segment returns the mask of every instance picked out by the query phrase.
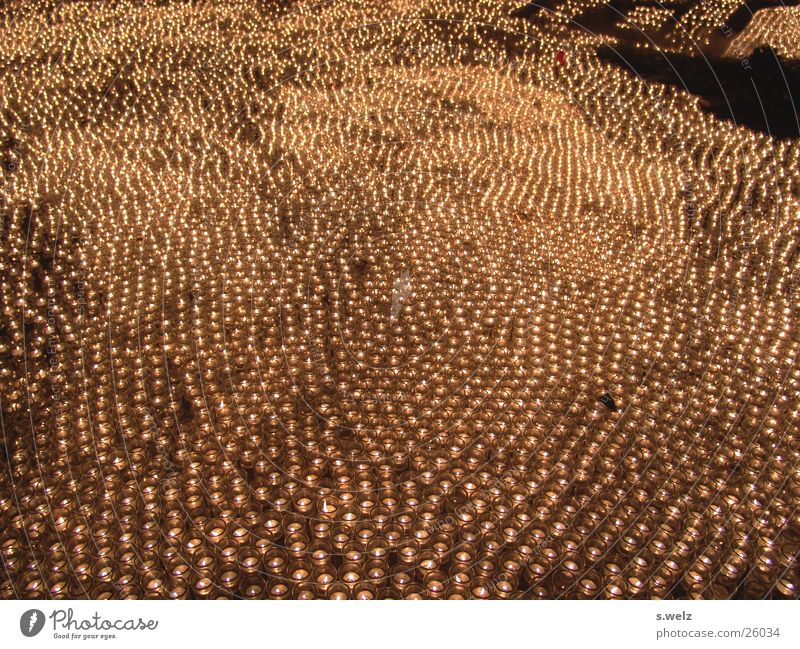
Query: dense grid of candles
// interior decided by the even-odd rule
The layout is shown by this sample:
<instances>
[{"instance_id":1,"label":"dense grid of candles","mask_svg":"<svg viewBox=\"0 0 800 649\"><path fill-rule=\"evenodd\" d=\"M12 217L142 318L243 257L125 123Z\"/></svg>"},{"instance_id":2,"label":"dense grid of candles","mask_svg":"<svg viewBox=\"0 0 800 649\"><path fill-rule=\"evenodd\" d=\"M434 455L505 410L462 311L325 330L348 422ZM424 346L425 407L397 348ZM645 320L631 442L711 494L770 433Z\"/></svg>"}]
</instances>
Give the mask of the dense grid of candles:
<instances>
[{"instance_id":1,"label":"dense grid of candles","mask_svg":"<svg viewBox=\"0 0 800 649\"><path fill-rule=\"evenodd\" d=\"M757 12L745 30L739 35L733 39L727 52L731 56L742 58L747 56L755 47L768 45L774 48L787 58L796 59L800 57L800 11L793 7L783 7L779 5L767 11Z\"/></svg>"},{"instance_id":2,"label":"dense grid of candles","mask_svg":"<svg viewBox=\"0 0 800 649\"><path fill-rule=\"evenodd\" d=\"M564 14L548 14L532 22L510 16L519 3L482 0L281 2L60 2L39 0L0 7L0 136L2 143L0 274L0 399L4 448L0 478L0 596L7 598L662 598L797 597L800 499L799 148L703 114L687 93L646 83L595 58L596 36L566 32ZM716 18L691 14L692 25Z\"/></svg>"}]
</instances>

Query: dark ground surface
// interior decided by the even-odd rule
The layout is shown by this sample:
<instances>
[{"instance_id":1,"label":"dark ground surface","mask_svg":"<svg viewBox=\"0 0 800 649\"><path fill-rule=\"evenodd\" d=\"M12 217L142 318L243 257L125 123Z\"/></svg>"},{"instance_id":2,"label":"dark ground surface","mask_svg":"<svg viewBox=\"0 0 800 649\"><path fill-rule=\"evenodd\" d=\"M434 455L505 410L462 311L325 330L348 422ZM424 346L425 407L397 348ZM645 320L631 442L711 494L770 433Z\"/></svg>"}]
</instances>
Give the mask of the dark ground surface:
<instances>
[{"instance_id":1,"label":"dark ground surface","mask_svg":"<svg viewBox=\"0 0 800 649\"><path fill-rule=\"evenodd\" d=\"M698 0L643 0L609 0L604 5L587 8L573 19L572 28L620 40L620 45L600 47L599 55L602 60L626 69L647 81L679 87L699 97L703 108L718 117L780 139L800 137L800 120L797 115L800 104L800 61L785 58L769 47L760 48L743 60L725 57L724 52L733 38L747 27L757 11L779 6L797 6L800 0L760 0L741 3L725 20L725 30L711 35L708 45L701 51L686 53L670 51L667 46L669 34L680 27L680 19L698 4ZM635 7L649 6L672 11L672 17L660 31L639 32L626 28L627 16ZM515 16L535 21L543 12L564 10L565 0L542 0L526 4L515 12Z\"/></svg>"},{"instance_id":2,"label":"dark ground surface","mask_svg":"<svg viewBox=\"0 0 800 649\"><path fill-rule=\"evenodd\" d=\"M784 59L769 47L759 49L746 59L713 58L637 49L633 46L615 47L602 47L599 53L601 59L626 68L648 81L679 87L699 97L704 109L720 118L725 119L780 139L800 137L800 120L796 111L800 103L800 61Z\"/></svg>"}]
</instances>

